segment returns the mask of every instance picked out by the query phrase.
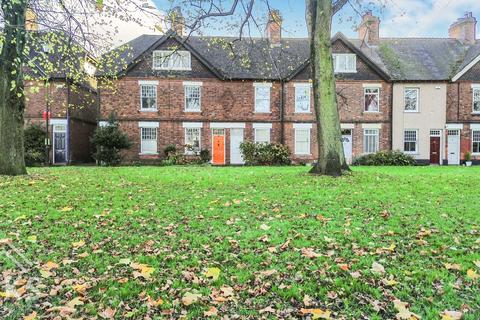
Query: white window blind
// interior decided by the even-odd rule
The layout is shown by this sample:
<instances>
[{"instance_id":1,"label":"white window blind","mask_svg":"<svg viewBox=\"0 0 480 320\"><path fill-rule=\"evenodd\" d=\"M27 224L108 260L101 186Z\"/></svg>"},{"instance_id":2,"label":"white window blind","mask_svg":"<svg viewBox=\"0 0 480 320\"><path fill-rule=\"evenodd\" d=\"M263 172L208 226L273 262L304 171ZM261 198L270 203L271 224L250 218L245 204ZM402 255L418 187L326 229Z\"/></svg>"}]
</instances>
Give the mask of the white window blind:
<instances>
[{"instance_id":1,"label":"white window blind","mask_svg":"<svg viewBox=\"0 0 480 320\"><path fill-rule=\"evenodd\" d=\"M377 129L364 129L364 153L376 153L379 149L379 130Z\"/></svg>"},{"instance_id":2,"label":"white window blind","mask_svg":"<svg viewBox=\"0 0 480 320\"><path fill-rule=\"evenodd\" d=\"M309 155L310 153L310 143L311 139L310 134L310 129L295 129L295 154L300 155Z\"/></svg>"},{"instance_id":3,"label":"white window blind","mask_svg":"<svg viewBox=\"0 0 480 320\"><path fill-rule=\"evenodd\" d=\"M356 55L354 54L333 54L334 70L334 72L339 73L355 73L357 72L356 67Z\"/></svg>"},{"instance_id":4,"label":"white window blind","mask_svg":"<svg viewBox=\"0 0 480 320\"><path fill-rule=\"evenodd\" d=\"M270 97L271 87L269 86L263 86L259 85L261 86L255 86L255 112L261 112L266 113L270 112Z\"/></svg>"},{"instance_id":5,"label":"white window blind","mask_svg":"<svg viewBox=\"0 0 480 320\"><path fill-rule=\"evenodd\" d=\"M149 127L145 128L141 128L141 153L144 154L156 154L157 152L157 128Z\"/></svg>"},{"instance_id":6,"label":"white window blind","mask_svg":"<svg viewBox=\"0 0 480 320\"><path fill-rule=\"evenodd\" d=\"M186 51L162 50L158 50L153 52L153 70L191 70L191 56L190 52Z\"/></svg>"}]
</instances>

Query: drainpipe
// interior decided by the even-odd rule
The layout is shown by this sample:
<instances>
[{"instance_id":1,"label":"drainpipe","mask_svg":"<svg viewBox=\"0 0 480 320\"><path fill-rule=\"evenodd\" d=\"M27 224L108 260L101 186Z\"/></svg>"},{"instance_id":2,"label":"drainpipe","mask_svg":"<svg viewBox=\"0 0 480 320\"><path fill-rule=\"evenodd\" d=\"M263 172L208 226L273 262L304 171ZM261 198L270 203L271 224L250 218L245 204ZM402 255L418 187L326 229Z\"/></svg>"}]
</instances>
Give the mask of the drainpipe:
<instances>
[{"instance_id":1,"label":"drainpipe","mask_svg":"<svg viewBox=\"0 0 480 320\"><path fill-rule=\"evenodd\" d=\"M390 150L393 150L393 100L394 92L393 94L394 89L394 85L392 81L390 84L391 89L390 96L390 107L389 105L390 111L390 140L389 138L390 144Z\"/></svg>"},{"instance_id":2,"label":"drainpipe","mask_svg":"<svg viewBox=\"0 0 480 320\"><path fill-rule=\"evenodd\" d=\"M460 121L460 111L459 113L460 105L460 82L457 82L457 122Z\"/></svg>"},{"instance_id":3,"label":"drainpipe","mask_svg":"<svg viewBox=\"0 0 480 320\"><path fill-rule=\"evenodd\" d=\"M280 105L281 112L280 116L281 134L281 144L283 145L285 144L285 140L284 131L285 131L284 126L284 120L285 100L285 96L284 98L285 92L285 83L283 79L281 81L281 86Z\"/></svg>"},{"instance_id":4,"label":"drainpipe","mask_svg":"<svg viewBox=\"0 0 480 320\"><path fill-rule=\"evenodd\" d=\"M45 149L45 156L46 166L50 165L50 146L49 125L49 116L50 112L49 95L50 86L49 85L48 79L47 78L44 82L45 93L46 111L45 109L46 114L45 118L46 128Z\"/></svg>"},{"instance_id":5,"label":"drainpipe","mask_svg":"<svg viewBox=\"0 0 480 320\"><path fill-rule=\"evenodd\" d=\"M68 79L66 79L67 85L67 108L66 113L67 111L67 119L66 138L66 159L67 165L70 164L70 111L69 113L70 105L70 83Z\"/></svg>"}]
</instances>

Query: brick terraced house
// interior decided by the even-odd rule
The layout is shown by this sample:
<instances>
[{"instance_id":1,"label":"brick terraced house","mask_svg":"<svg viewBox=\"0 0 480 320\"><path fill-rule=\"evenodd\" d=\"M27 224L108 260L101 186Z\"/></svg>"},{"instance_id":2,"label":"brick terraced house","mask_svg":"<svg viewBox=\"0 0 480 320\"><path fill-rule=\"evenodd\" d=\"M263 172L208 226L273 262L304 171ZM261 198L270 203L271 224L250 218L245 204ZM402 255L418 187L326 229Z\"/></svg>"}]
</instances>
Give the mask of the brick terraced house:
<instances>
[{"instance_id":1,"label":"brick terraced house","mask_svg":"<svg viewBox=\"0 0 480 320\"><path fill-rule=\"evenodd\" d=\"M114 86L101 87L100 125L114 112L117 116L121 128L126 131L135 144L125 154L125 161L146 161L164 158L163 149L171 143L188 154L207 149L212 153L212 163L218 165L244 163L239 148L241 141L272 142L288 145L295 162L314 162L317 152L309 58L308 39L281 38L281 16L275 11L267 25L266 38L182 37L182 29L178 27L162 36L143 35L128 43L128 50L117 51L123 61L107 72L98 75L104 77L114 75ZM435 164L460 164L467 151L480 157L480 44L469 31L475 28L476 20L470 14L451 25L449 39L379 38L380 20L367 11L359 28L359 39L348 39L340 33L332 38L339 107L345 154L349 161L356 156L381 150L401 150L414 156L419 162Z\"/></svg>"},{"instance_id":2,"label":"brick terraced house","mask_svg":"<svg viewBox=\"0 0 480 320\"><path fill-rule=\"evenodd\" d=\"M33 124L39 125L45 129L48 129L46 138L50 145L49 149L48 162L54 164L92 163L92 155L93 149L90 143L90 137L97 126L98 112L98 98L94 76L95 68L89 55L85 54L82 49L77 50L78 61L66 57L72 54L65 49L72 46L56 41L61 41L59 37L47 32L38 31L34 29L29 32L29 39L37 38L29 43L29 64L25 71L26 77L25 85L26 105L24 117L26 126ZM80 72L84 72L86 76L81 76L81 81L77 81L70 76L69 67L83 71L73 73L80 77Z\"/></svg>"}]
</instances>

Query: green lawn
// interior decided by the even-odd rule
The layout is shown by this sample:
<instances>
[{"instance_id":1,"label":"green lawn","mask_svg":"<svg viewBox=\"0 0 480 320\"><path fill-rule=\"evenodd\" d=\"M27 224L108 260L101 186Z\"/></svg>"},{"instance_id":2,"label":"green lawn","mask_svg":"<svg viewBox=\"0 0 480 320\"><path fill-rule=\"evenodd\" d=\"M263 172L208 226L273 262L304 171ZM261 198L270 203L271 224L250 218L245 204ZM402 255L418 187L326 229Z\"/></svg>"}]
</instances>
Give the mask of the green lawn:
<instances>
[{"instance_id":1,"label":"green lawn","mask_svg":"<svg viewBox=\"0 0 480 320\"><path fill-rule=\"evenodd\" d=\"M311 177L306 167L266 168L158 167L96 168L66 168L31 169L29 177L15 178L0 177L0 248L15 255L10 244L31 260L24 273L3 254L0 258L0 277L17 279L16 290L23 296L11 297L15 291L0 286L0 318L17 319L36 311L38 318L53 318L60 314L74 318L108 317L137 319L204 318L205 310L222 317L248 319L269 318L273 319L326 318L329 311L332 319L393 319L402 310L397 299L408 304L401 313L407 319L410 311L426 319L441 319L445 310L465 312L463 319L480 320L480 167L355 168L352 175L340 178ZM36 290L24 285L26 279L35 284Z\"/></svg>"}]
</instances>

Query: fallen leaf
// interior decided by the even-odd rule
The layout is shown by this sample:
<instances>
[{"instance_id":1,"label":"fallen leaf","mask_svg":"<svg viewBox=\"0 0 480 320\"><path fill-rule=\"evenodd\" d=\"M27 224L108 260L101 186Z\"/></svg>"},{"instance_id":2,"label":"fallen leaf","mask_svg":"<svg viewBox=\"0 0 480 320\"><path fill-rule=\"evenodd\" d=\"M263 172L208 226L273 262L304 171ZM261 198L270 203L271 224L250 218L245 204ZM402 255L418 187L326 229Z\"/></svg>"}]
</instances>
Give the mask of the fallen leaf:
<instances>
[{"instance_id":1,"label":"fallen leaf","mask_svg":"<svg viewBox=\"0 0 480 320\"><path fill-rule=\"evenodd\" d=\"M200 294L195 294L188 292L183 296L181 300L184 305L187 306L191 305L192 304L197 302L203 296Z\"/></svg>"},{"instance_id":2,"label":"fallen leaf","mask_svg":"<svg viewBox=\"0 0 480 320\"><path fill-rule=\"evenodd\" d=\"M73 210L73 207L69 206L66 206L62 208L59 210L62 212L68 212Z\"/></svg>"},{"instance_id":3,"label":"fallen leaf","mask_svg":"<svg viewBox=\"0 0 480 320\"><path fill-rule=\"evenodd\" d=\"M85 245L85 241L81 240L77 242L73 242L72 245L75 248L79 248L84 246Z\"/></svg>"},{"instance_id":4,"label":"fallen leaf","mask_svg":"<svg viewBox=\"0 0 480 320\"><path fill-rule=\"evenodd\" d=\"M303 248L301 251L303 256L309 258L316 258L321 256L321 255L315 252L313 248Z\"/></svg>"},{"instance_id":5,"label":"fallen leaf","mask_svg":"<svg viewBox=\"0 0 480 320\"><path fill-rule=\"evenodd\" d=\"M340 264L338 265L341 270L345 271L349 271L349 266L346 264Z\"/></svg>"},{"instance_id":6,"label":"fallen leaf","mask_svg":"<svg viewBox=\"0 0 480 320\"><path fill-rule=\"evenodd\" d=\"M79 306L84 305L84 304L80 297L76 297L68 302L66 306L69 308L74 309L75 309L76 306Z\"/></svg>"},{"instance_id":7,"label":"fallen leaf","mask_svg":"<svg viewBox=\"0 0 480 320\"><path fill-rule=\"evenodd\" d=\"M52 271L50 270L55 269L59 268L59 265L56 263L52 261L49 261L43 265L42 268L43 270L48 271Z\"/></svg>"},{"instance_id":8,"label":"fallen leaf","mask_svg":"<svg viewBox=\"0 0 480 320\"><path fill-rule=\"evenodd\" d=\"M479 278L480 278L480 276L475 270L471 269L467 270L467 277L473 280L475 280Z\"/></svg>"},{"instance_id":9,"label":"fallen leaf","mask_svg":"<svg viewBox=\"0 0 480 320\"><path fill-rule=\"evenodd\" d=\"M270 306L269 306L265 308L260 310L259 311L260 314L267 313L275 313L276 311L275 309Z\"/></svg>"},{"instance_id":10,"label":"fallen leaf","mask_svg":"<svg viewBox=\"0 0 480 320\"><path fill-rule=\"evenodd\" d=\"M399 312L396 315L397 319L406 320L410 320L421 319L421 317L415 314L408 310L407 305L408 307L408 303L402 302L403 301L397 299L393 301L395 309Z\"/></svg>"},{"instance_id":11,"label":"fallen leaf","mask_svg":"<svg viewBox=\"0 0 480 320\"><path fill-rule=\"evenodd\" d=\"M85 258L89 256L89 253L87 252L83 252L83 253L76 255L80 258Z\"/></svg>"},{"instance_id":12,"label":"fallen leaf","mask_svg":"<svg viewBox=\"0 0 480 320\"><path fill-rule=\"evenodd\" d=\"M115 313L116 315L116 310L108 307L108 308L104 310L98 314L101 318L106 319L114 319Z\"/></svg>"},{"instance_id":13,"label":"fallen leaf","mask_svg":"<svg viewBox=\"0 0 480 320\"><path fill-rule=\"evenodd\" d=\"M133 274L134 278L137 278L142 277L147 280L151 278L151 274L153 273L155 269L145 264L131 263L129 266L138 271L134 271Z\"/></svg>"},{"instance_id":14,"label":"fallen leaf","mask_svg":"<svg viewBox=\"0 0 480 320\"><path fill-rule=\"evenodd\" d=\"M209 309L209 310L204 312L204 316L208 317L213 316L217 316L218 312L218 309L213 306Z\"/></svg>"},{"instance_id":15,"label":"fallen leaf","mask_svg":"<svg viewBox=\"0 0 480 320\"><path fill-rule=\"evenodd\" d=\"M72 285L73 290L80 294L84 295L87 289L88 289L88 285L86 284L78 284L73 286Z\"/></svg>"},{"instance_id":16,"label":"fallen leaf","mask_svg":"<svg viewBox=\"0 0 480 320\"><path fill-rule=\"evenodd\" d=\"M148 296L147 299L147 303L149 307L156 308L162 305L163 304L163 300L160 298L159 298L156 300Z\"/></svg>"},{"instance_id":17,"label":"fallen leaf","mask_svg":"<svg viewBox=\"0 0 480 320\"><path fill-rule=\"evenodd\" d=\"M444 265L447 270L461 270L461 266L459 264L455 264L445 263Z\"/></svg>"},{"instance_id":18,"label":"fallen leaf","mask_svg":"<svg viewBox=\"0 0 480 320\"><path fill-rule=\"evenodd\" d=\"M384 267L380 264L376 262L373 262L372 266L371 271L375 273L379 273L384 274L385 272L385 271Z\"/></svg>"},{"instance_id":19,"label":"fallen leaf","mask_svg":"<svg viewBox=\"0 0 480 320\"><path fill-rule=\"evenodd\" d=\"M27 236L27 241L32 242L37 242L37 236L33 235L28 237Z\"/></svg>"},{"instance_id":20,"label":"fallen leaf","mask_svg":"<svg viewBox=\"0 0 480 320\"><path fill-rule=\"evenodd\" d=\"M442 320L461 320L463 316L463 313L458 311L449 311L445 310L441 315L442 316Z\"/></svg>"},{"instance_id":21,"label":"fallen leaf","mask_svg":"<svg viewBox=\"0 0 480 320\"><path fill-rule=\"evenodd\" d=\"M265 231L270 229L270 226L266 225L267 224L262 224L260 227L260 229Z\"/></svg>"},{"instance_id":22,"label":"fallen leaf","mask_svg":"<svg viewBox=\"0 0 480 320\"><path fill-rule=\"evenodd\" d=\"M3 238L5 239L0 239L0 245L7 244L8 244L12 243L12 239L8 238Z\"/></svg>"},{"instance_id":23,"label":"fallen leaf","mask_svg":"<svg viewBox=\"0 0 480 320\"><path fill-rule=\"evenodd\" d=\"M218 280L221 270L219 268L213 267L212 268L208 268L206 272L205 271L204 276L213 280L214 281Z\"/></svg>"},{"instance_id":24,"label":"fallen leaf","mask_svg":"<svg viewBox=\"0 0 480 320\"><path fill-rule=\"evenodd\" d=\"M313 301L311 297L307 295L305 295L303 300L303 304L307 307L311 306L313 305Z\"/></svg>"},{"instance_id":25,"label":"fallen leaf","mask_svg":"<svg viewBox=\"0 0 480 320\"><path fill-rule=\"evenodd\" d=\"M479 261L475 261L473 262L479 269L480 267L480 260Z\"/></svg>"},{"instance_id":26,"label":"fallen leaf","mask_svg":"<svg viewBox=\"0 0 480 320\"><path fill-rule=\"evenodd\" d=\"M357 279L360 278L361 274L359 271L354 271L356 272L351 272L350 274L353 278Z\"/></svg>"},{"instance_id":27,"label":"fallen leaf","mask_svg":"<svg viewBox=\"0 0 480 320\"><path fill-rule=\"evenodd\" d=\"M35 320L37 317L37 312L33 311L35 312L32 312L32 313L28 315L23 317L23 320Z\"/></svg>"},{"instance_id":28,"label":"fallen leaf","mask_svg":"<svg viewBox=\"0 0 480 320\"><path fill-rule=\"evenodd\" d=\"M303 316L311 314L312 316L311 320L312 319L330 319L331 314L332 313L328 310L323 311L322 309L306 309L302 308L301 310L300 308L300 312Z\"/></svg>"}]
</instances>

